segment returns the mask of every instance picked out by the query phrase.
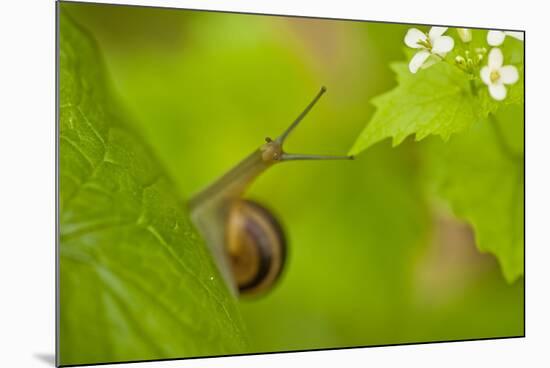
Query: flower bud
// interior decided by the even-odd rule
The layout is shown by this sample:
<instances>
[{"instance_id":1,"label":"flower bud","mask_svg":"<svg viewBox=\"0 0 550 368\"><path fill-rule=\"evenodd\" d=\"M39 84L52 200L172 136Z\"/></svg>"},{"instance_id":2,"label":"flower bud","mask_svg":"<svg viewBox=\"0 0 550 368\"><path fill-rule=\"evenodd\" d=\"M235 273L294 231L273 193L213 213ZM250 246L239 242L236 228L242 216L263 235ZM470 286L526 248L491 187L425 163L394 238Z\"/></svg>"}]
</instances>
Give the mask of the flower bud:
<instances>
[{"instance_id":1,"label":"flower bud","mask_svg":"<svg viewBox=\"0 0 550 368\"><path fill-rule=\"evenodd\" d=\"M487 53L487 49L484 47L479 47L481 48L477 48L476 47L475 52L481 54L485 54Z\"/></svg>"},{"instance_id":2,"label":"flower bud","mask_svg":"<svg viewBox=\"0 0 550 368\"><path fill-rule=\"evenodd\" d=\"M471 41L472 39L472 33L470 29L464 28L457 28L456 30L461 40L465 43L467 43Z\"/></svg>"}]
</instances>

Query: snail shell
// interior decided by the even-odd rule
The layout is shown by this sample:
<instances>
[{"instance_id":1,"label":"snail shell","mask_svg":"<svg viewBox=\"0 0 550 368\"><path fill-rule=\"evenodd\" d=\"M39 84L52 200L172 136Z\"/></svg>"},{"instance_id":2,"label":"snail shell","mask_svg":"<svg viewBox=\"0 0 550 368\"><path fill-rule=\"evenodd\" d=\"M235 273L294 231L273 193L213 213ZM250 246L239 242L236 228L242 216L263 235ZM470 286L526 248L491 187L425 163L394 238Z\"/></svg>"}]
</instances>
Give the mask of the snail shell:
<instances>
[{"instance_id":1,"label":"snail shell","mask_svg":"<svg viewBox=\"0 0 550 368\"><path fill-rule=\"evenodd\" d=\"M238 199L233 202L229 213L226 234L226 244L232 271L240 293L253 294L263 292L271 288L280 276L286 257L286 239L282 227L270 211L256 202L244 199Z\"/></svg>"}]
</instances>

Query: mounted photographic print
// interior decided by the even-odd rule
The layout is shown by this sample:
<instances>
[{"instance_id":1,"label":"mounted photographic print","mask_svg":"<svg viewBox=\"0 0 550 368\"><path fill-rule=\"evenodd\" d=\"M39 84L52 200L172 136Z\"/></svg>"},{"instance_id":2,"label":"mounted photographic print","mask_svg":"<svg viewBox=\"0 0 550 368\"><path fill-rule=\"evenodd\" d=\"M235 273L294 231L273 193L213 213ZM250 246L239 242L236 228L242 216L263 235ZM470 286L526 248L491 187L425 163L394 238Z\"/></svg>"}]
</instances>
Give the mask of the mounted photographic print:
<instances>
[{"instance_id":1,"label":"mounted photographic print","mask_svg":"<svg viewBox=\"0 0 550 368\"><path fill-rule=\"evenodd\" d=\"M58 104L57 364L63 366L499 338L524 337L524 31L456 27L67 2L58 2L57 94Z\"/></svg>"}]
</instances>

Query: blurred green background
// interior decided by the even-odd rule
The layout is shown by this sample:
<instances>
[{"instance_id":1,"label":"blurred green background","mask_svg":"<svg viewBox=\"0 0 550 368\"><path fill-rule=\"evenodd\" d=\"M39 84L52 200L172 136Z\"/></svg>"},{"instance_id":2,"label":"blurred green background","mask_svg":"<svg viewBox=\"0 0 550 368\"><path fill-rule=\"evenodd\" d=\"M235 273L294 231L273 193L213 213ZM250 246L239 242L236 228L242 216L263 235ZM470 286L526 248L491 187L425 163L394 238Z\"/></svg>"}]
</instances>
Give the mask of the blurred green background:
<instances>
[{"instance_id":1,"label":"blurred green background","mask_svg":"<svg viewBox=\"0 0 550 368\"><path fill-rule=\"evenodd\" d=\"M256 181L247 195L272 208L286 228L290 248L287 266L277 288L262 298L244 299L239 304L250 337L251 351L257 352L523 335L523 277L512 284L506 283L493 256L477 252L470 227L454 218L449 209L425 189L421 145L410 141L394 149L385 141L366 151L354 162L294 162L274 167ZM149 144L177 184L183 198L188 198L230 168L261 144L265 137L279 135L324 84L329 90L286 144L290 152L345 154L374 111L368 100L395 85L389 62L403 59L403 38L409 26L391 24L232 14L119 6L62 3L62 7L96 38L116 91Z\"/></svg>"}]
</instances>

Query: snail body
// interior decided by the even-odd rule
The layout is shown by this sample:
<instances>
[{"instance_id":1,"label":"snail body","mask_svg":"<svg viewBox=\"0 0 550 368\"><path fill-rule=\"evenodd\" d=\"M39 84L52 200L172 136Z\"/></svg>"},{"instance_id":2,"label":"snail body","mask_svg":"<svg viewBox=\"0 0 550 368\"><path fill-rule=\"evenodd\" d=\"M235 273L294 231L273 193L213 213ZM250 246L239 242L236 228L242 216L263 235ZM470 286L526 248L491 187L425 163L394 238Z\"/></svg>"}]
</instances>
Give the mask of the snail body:
<instances>
[{"instance_id":1,"label":"snail body","mask_svg":"<svg viewBox=\"0 0 550 368\"><path fill-rule=\"evenodd\" d=\"M265 143L216 181L188 201L192 220L205 240L225 281L235 293L246 294L258 294L269 290L276 282L284 266L287 252L285 235L282 227L276 217L264 206L254 201L243 198L245 191L255 178L276 163L293 160L353 159L351 156L331 156L290 154L283 151L283 144L286 138L309 111L325 91L324 86L314 99L283 134L274 140L267 138Z\"/></svg>"}]
</instances>

